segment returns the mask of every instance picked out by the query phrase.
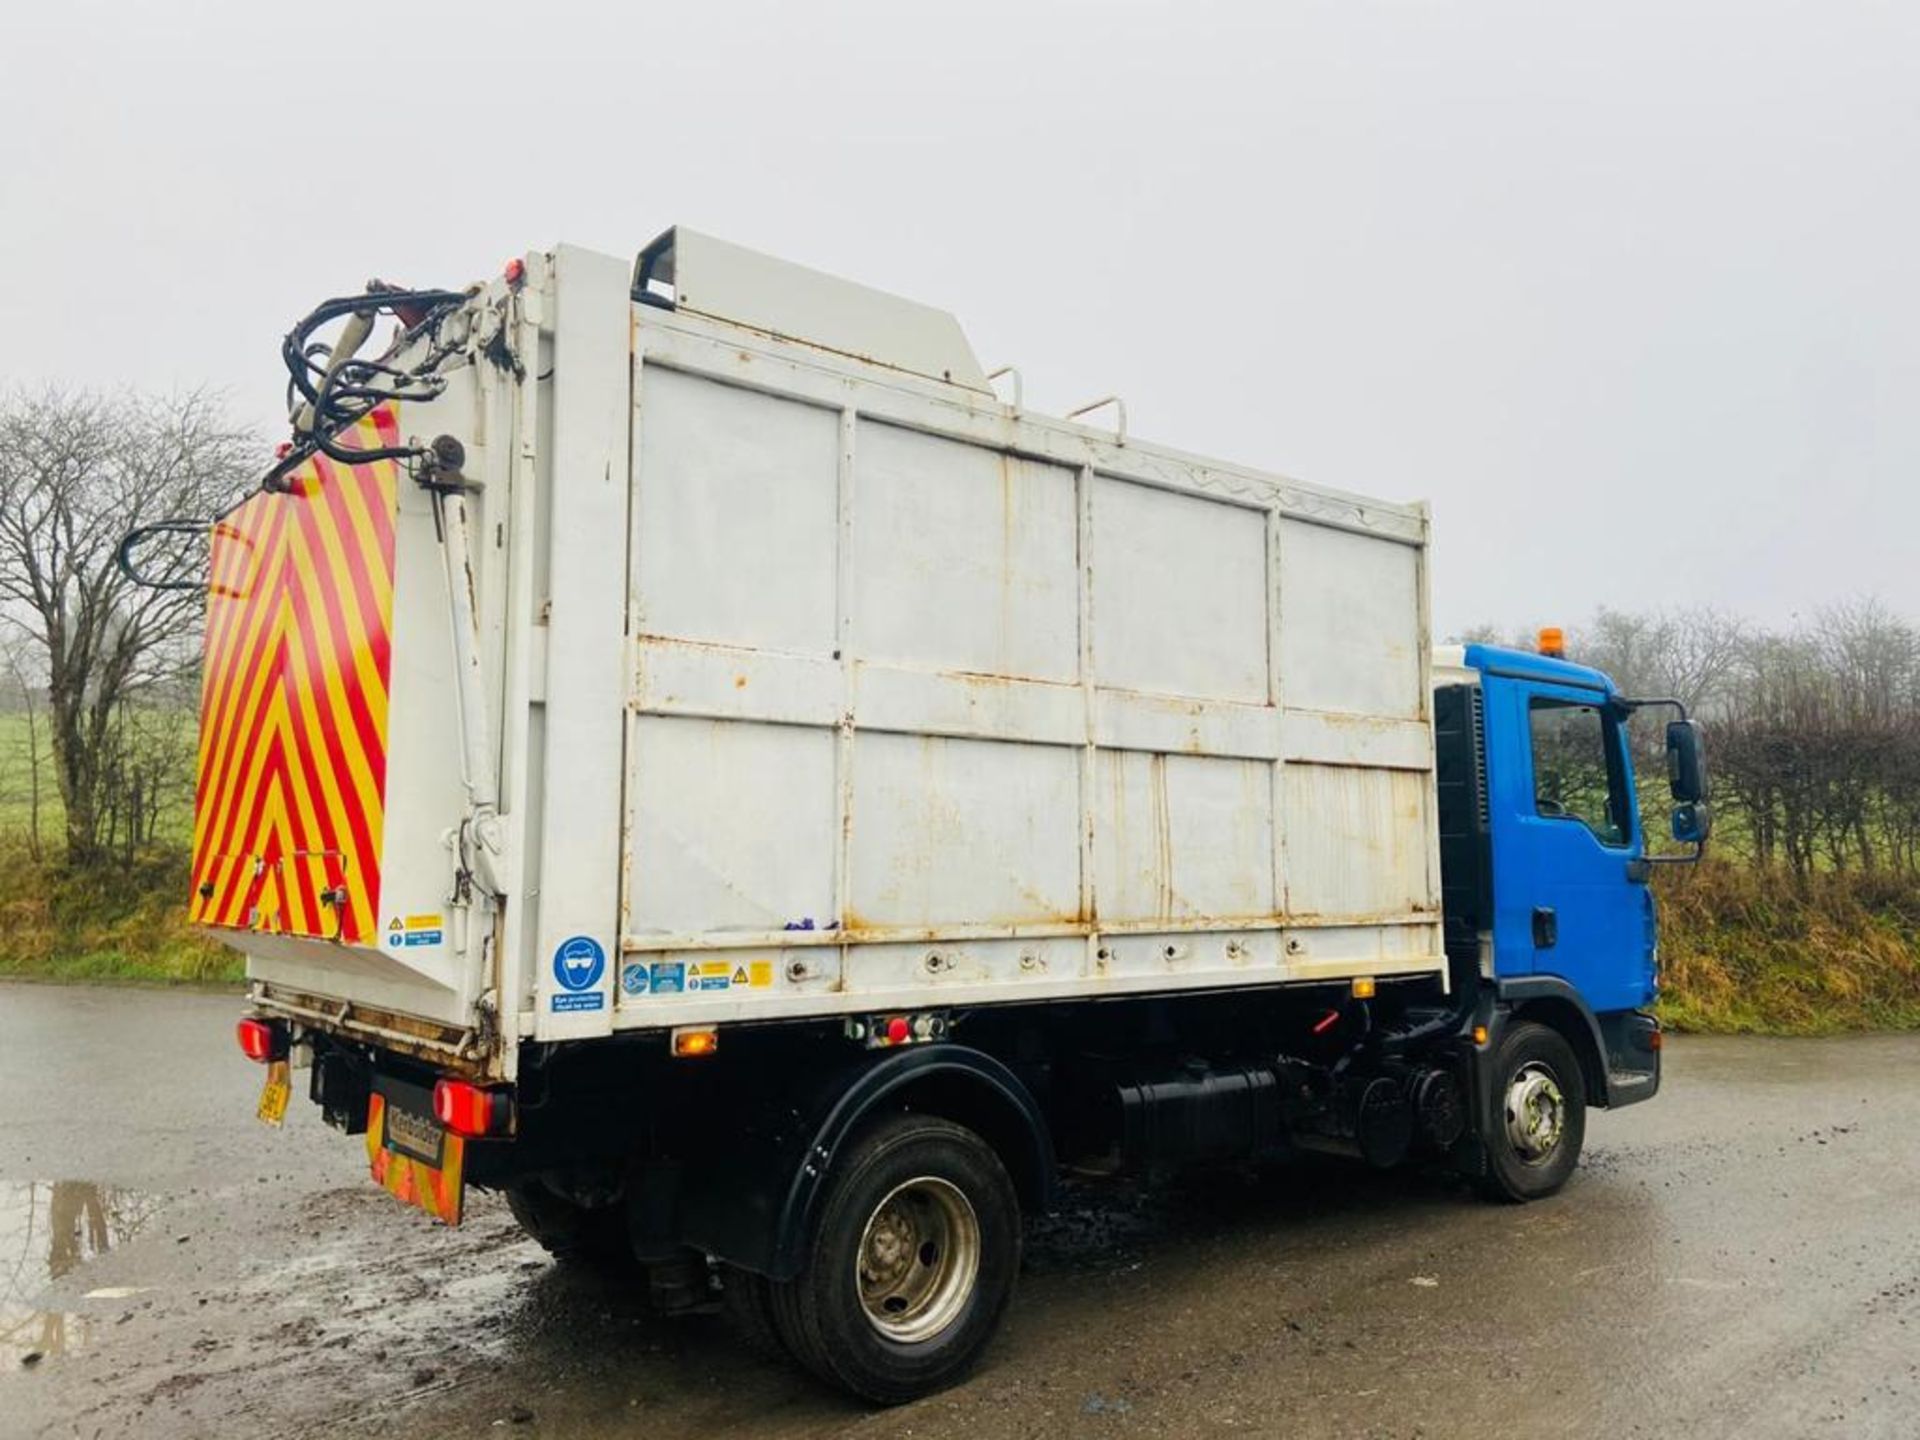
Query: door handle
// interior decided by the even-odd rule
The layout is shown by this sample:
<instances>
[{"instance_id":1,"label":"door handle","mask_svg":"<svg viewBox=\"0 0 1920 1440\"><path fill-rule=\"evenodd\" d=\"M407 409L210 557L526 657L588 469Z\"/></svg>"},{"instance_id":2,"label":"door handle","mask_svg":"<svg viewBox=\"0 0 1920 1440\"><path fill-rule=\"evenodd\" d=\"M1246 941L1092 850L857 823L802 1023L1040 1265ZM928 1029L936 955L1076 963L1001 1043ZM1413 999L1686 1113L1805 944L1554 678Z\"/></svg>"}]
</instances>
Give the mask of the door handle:
<instances>
[{"instance_id":1,"label":"door handle","mask_svg":"<svg viewBox=\"0 0 1920 1440\"><path fill-rule=\"evenodd\" d=\"M1554 907L1540 906L1532 910L1532 933L1533 943L1536 949L1552 948L1557 942L1557 915Z\"/></svg>"}]
</instances>

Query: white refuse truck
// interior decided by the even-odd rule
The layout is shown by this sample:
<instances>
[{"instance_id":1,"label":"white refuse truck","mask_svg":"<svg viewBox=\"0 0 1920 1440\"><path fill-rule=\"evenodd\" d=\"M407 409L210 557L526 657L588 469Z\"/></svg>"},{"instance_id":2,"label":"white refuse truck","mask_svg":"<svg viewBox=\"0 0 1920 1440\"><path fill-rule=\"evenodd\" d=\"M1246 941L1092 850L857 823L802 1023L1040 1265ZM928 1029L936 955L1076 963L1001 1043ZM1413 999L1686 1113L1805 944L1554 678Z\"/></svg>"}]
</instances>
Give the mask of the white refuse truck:
<instances>
[{"instance_id":1,"label":"white refuse truck","mask_svg":"<svg viewBox=\"0 0 1920 1440\"><path fill-rule=\"evenodd\" d=\"M286 339L294 433L255 491L213 522L205 574L155 573L137 533L122 561L151 582L208 587L192 914L246 956L251 1002L238 1039L267 1069L261 1117L278 1123L296 1078L395 1195L455 1224L469 1187L500 1190L531 1235L576 1262L640 1264L663 1305L741 1304L822 1378L879 1402L946 1385L977 1358L1014 1292L1023 1215L1046 1208L1063 1166L1116 1174L1334 1150L1378 1166L1443 1157L1510 1199L1552 1193L1575 1165L1586 1109L1650 1096L1659 1080L1648 872L1618 696L1604 676L1552 657L1478 648L1431 656L1426 507L1366 499L1141 441L1113 398L1063 420L1024 409L1017 373L986 374L951 315L678 228L624 259L559 246L465 290L369 289L319 306ZM1704 836L1699 744L1684 719L1668 728L1678 837Z\"/></svg>"}]
</instances>

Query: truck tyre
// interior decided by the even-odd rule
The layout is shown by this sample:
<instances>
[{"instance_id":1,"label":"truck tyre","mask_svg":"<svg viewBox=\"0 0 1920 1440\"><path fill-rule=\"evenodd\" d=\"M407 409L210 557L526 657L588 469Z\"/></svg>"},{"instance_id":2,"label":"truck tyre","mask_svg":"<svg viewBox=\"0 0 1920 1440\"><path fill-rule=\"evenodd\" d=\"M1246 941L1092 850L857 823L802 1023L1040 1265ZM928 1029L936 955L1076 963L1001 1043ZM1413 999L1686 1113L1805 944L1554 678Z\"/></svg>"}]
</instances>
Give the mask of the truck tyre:
<instances>
[{"instance_id":1,"label":"truck tyre","mask_svg":"<svg viewBox=\"0 0 1920 1440\"><path fill-rule=\"evenodd\" d=\"M976 1133L941 1118L900 1113L873 1124L844 1148L824 1187L804 1269L793 1281L772 1286L772 1315L786 1349L820 1378L873 1402L896 1405L956 1382L980 1356L1012 1296L1022 1241L1018 1201L1012 1182L995 1152Z\"/></svg>"},{"instance_id":2,"label":"truck tyre","mask_svg":"<svg viewBox=\"0 0 1920 1440\"><path fill-rule=\"evenodd\" d=\"M1481 1188L1492 1198L1520 1203L1550 1195L1561 1188L1575 1169L1584 1139L1585 1100L1583 1075L1577 1058L1565 1038L1547 1025L1524 1021L1510 1028L1496 1049L1491 1062L1492 1083L1489 1108L1481 1132L1487 1159Z\"/></svg>"},{"instance_id":3,"label":"truck tyre","mask_svg":"<svg viewBox=\"0 0 1920 1440\"><path fill-rule=\"evenodd\" d=\"M781 1337L774 1316L773 1285L764 1276L730 1265L721 1268L722 1312L735 1328L748 1348L765 1359L788 1359L791 1354Z\"/></svg>"},{"instance_id":4,"label":"truck tyre","mask_svg":"<svg viewBox=\"0 0 1920 1440\"><path fill-rule=\"evenodd\" d=\"M617 1203L600 1207L586 1208L558 1194L537 1178L509 1185L504 1191L508 1207L522 1230L546 1249L557 1260L599 1267L629 1267L635 1263L628 1235L625 1205Z\"/></svg>"}]
</instances>

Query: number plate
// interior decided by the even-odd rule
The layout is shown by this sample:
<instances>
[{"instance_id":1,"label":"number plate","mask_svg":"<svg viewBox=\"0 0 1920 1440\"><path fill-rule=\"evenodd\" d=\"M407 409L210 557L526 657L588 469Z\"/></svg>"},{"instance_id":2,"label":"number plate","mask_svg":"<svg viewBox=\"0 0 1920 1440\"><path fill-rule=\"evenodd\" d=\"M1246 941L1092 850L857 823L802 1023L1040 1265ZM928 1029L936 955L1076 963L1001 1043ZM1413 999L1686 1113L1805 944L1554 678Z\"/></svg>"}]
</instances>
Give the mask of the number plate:
<instances>
[{"instance_id":1,"label":"number plate","mask_svg":"<svg viewBox=\"0 0 1920 1440\"><path fill-rule=\"evenodd\" d=\"M287 1060L269 1062L267 1078L257 1105L256 1115L261 1122L278 1128L283 1125L291 1094L290 1065Z\"/></svg>"}]
</instances>

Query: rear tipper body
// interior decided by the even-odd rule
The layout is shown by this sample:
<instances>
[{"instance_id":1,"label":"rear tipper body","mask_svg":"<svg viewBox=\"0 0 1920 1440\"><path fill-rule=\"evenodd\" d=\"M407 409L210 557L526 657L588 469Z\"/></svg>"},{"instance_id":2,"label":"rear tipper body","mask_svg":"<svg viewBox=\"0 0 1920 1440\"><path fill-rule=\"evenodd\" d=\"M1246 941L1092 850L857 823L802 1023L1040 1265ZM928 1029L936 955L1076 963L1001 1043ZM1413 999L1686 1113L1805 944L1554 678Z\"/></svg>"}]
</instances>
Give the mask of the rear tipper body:
<instances>
[{"instance_id":1,"label":"rear tipper body","mask_svg":"<svg viewBox=\"0 0 1920 1440\"><path fill-rule=\"evenodd\" d=\"M1480 649L1431 660L1426 507L1361 498L1144 443L1125 429L1042 416L996 393L951 316L679 229L627 262L561 246L404 322L377 366L317 352L292 455L213 531L193 913L245 953L262 1058L311 1064L308 1090L396 1191L453 1220L467 1183L506 1188L524 1224L561 1252L613 1243L656 1267L656 1290L699 1306L727 1281L758 1296L801 1361L873 1399L902 1398L951 1379L977 1352L1012 1284L1004 1203L1045 1206L1062 1163L1130 1170L1330 1148L1385 1164L1424 1151L1517 1194L1556 1188L1579 1109L1657 1085L1657 1030L1633 1013L1653 998L1651 914L1618 695L1593 671ZM1528 752L1536 690L1592 719L1600 822L1542 810ZM1516 931L1508 908L1554 909L1495 876L1543 819L1568 854L1525 883L1551 888L1594 855L1620 872L1562 887L1575 934ZM1534 1070L1522 1095L1490 1057L1518 1033Z\"/></svg>"}]
</instances>

